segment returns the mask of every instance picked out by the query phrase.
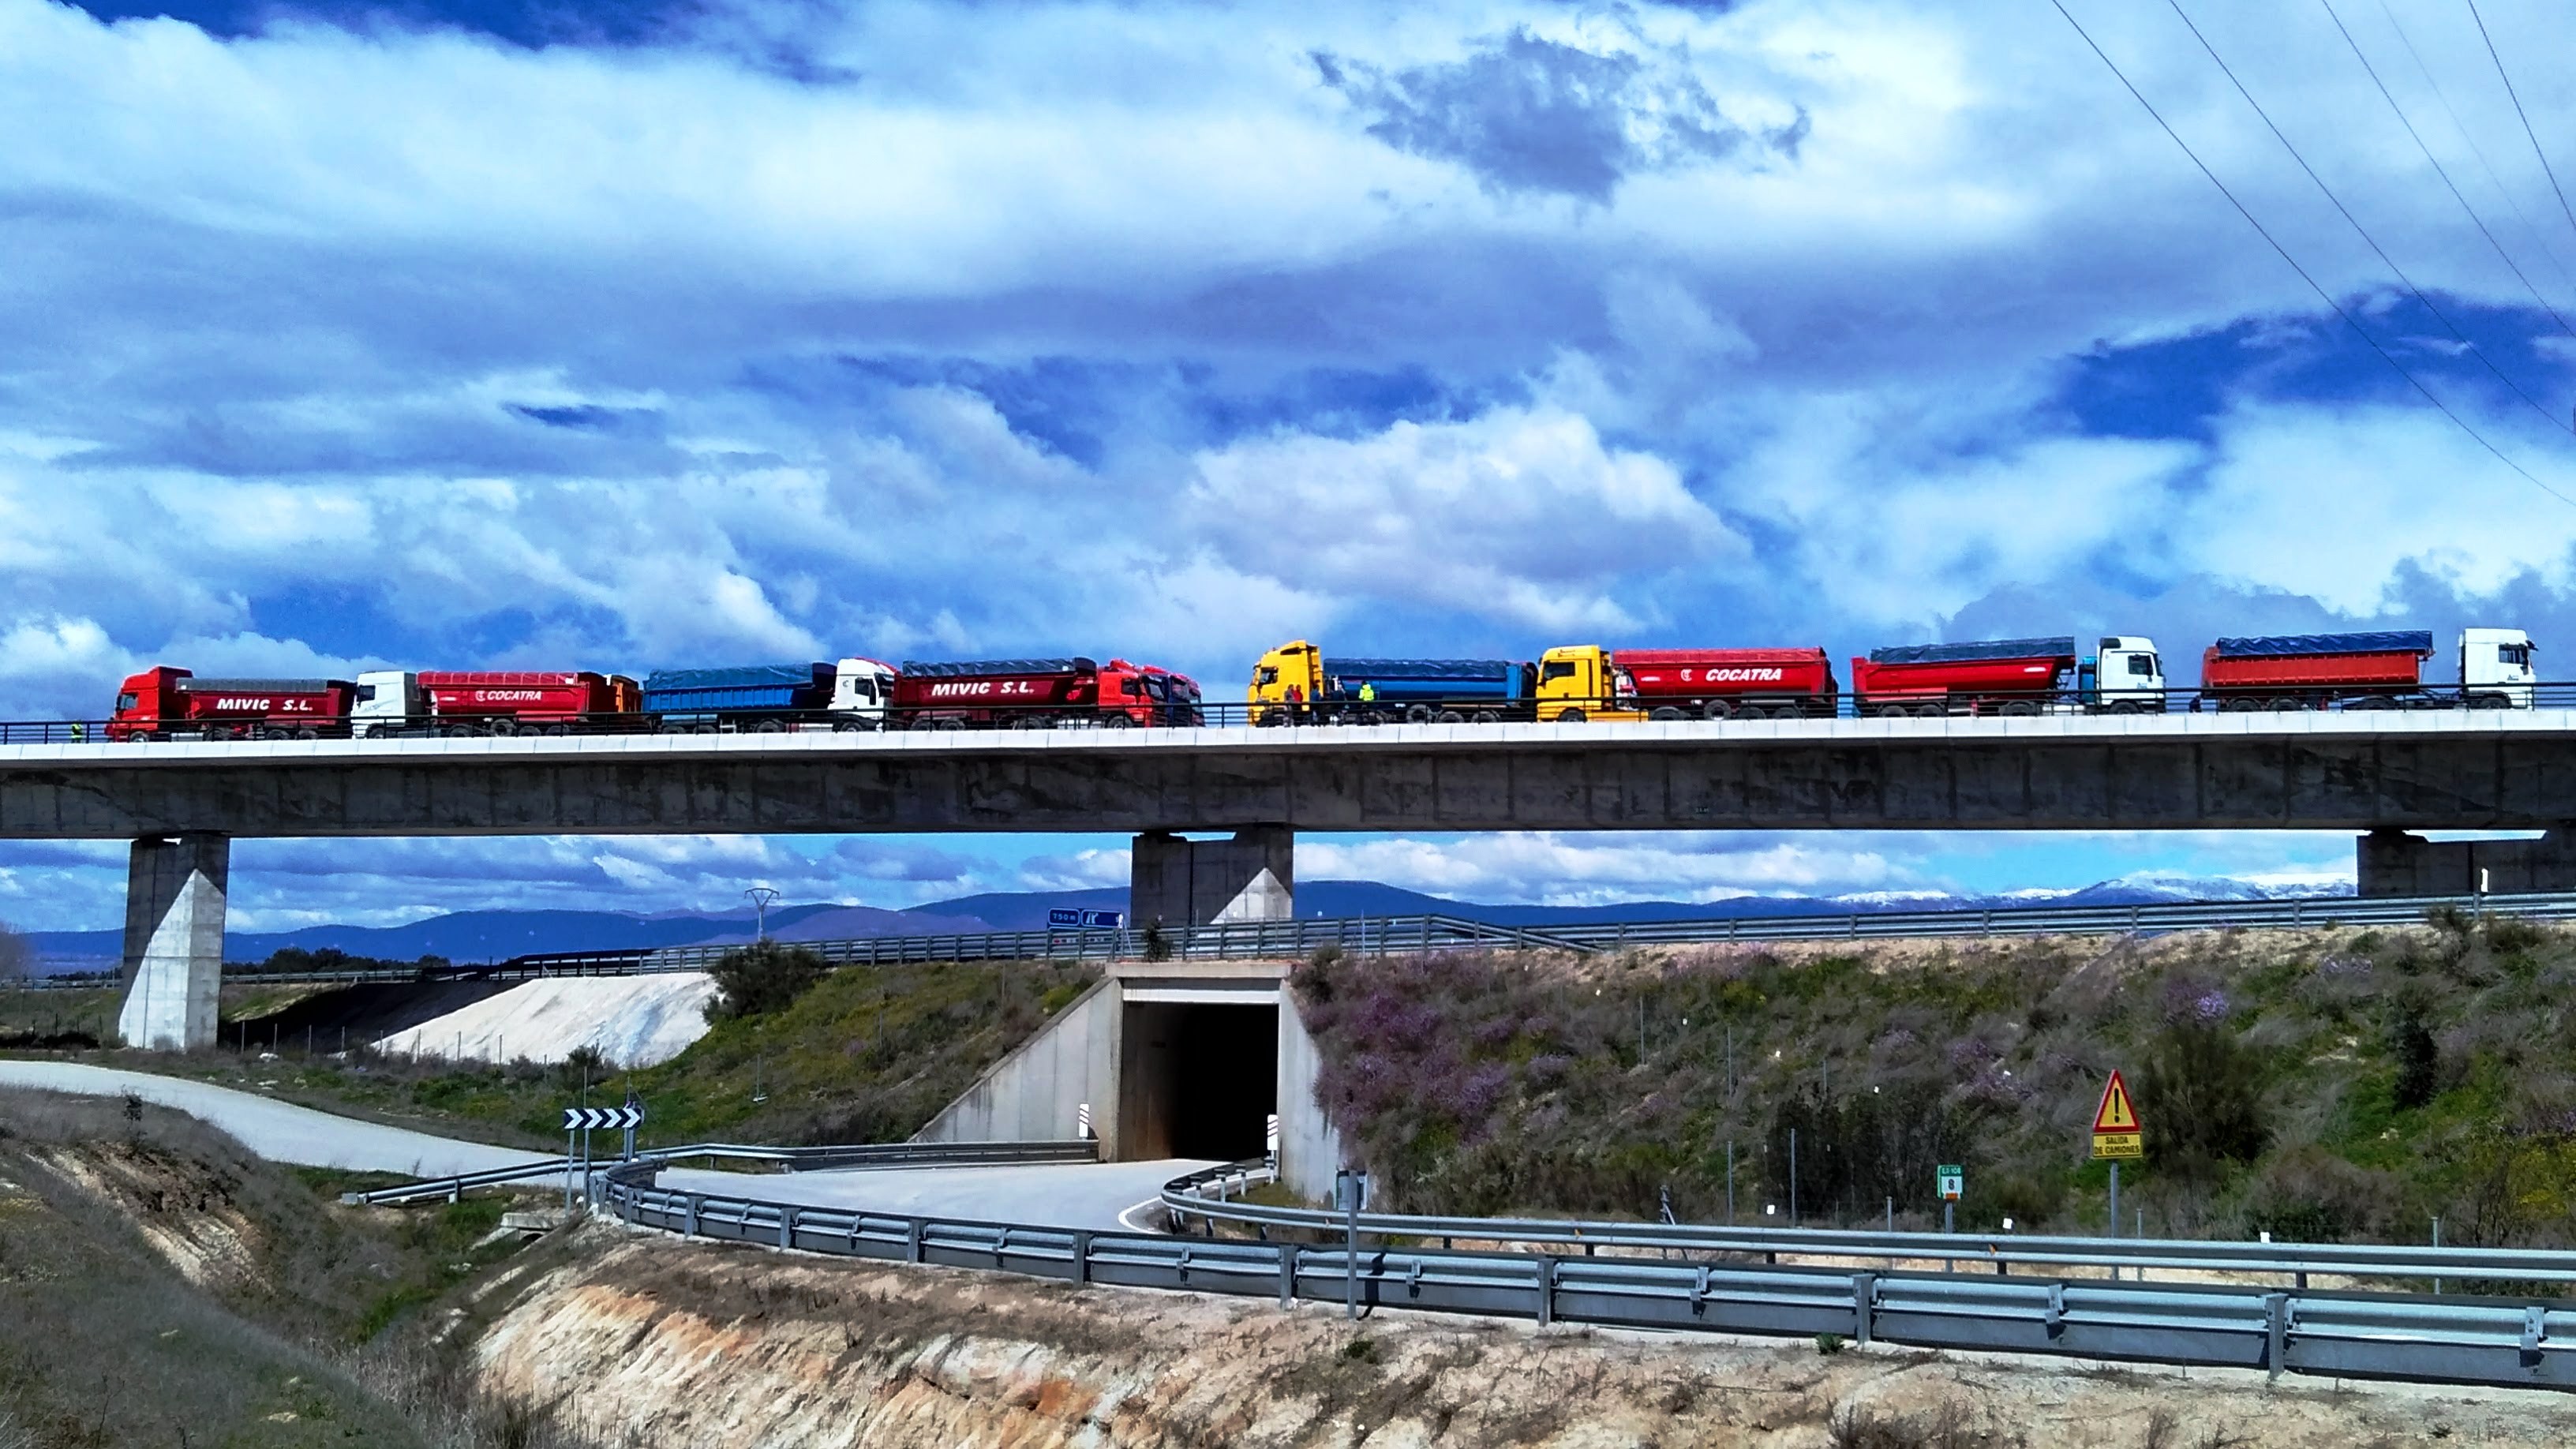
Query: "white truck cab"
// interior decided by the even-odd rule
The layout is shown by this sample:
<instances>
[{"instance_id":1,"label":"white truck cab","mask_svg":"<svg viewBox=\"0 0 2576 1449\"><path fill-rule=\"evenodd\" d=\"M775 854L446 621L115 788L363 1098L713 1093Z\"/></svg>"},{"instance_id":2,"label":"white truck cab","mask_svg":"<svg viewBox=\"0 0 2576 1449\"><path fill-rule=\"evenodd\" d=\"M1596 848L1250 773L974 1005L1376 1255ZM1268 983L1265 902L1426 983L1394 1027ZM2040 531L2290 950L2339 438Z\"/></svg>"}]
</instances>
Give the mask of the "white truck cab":
<instances>
[{"instance_id":1,"label":"white truck cab","mask_svg":"<svg viewBox=\"0 0 2576 1449\"><path fill-rule=\"evenodd\" d=\"M2094 678L2086 703L2092 712L2127 713L2162 713L2166 707L2166 681L2162 671L2160 657L2152 639L2142 636L2101 636L2094 662Z\"/></svg>"},{"instance_id":2,"label":"white truck cab","mask_svg":"<svg viewBox=\"0 0 2576 1449\"><path fill-rule=\"evenodd\" d=\"M2533 660L2535 647L2526 632L2518 629L2466 628L2460 638L2460 675L2463 700L2472 708L2533 708L2538 676Z\"/></svg>"},{"instance_id":3,"label":"white truck cab","mask_svg":"<svg viewBox=\"0 0 2576 1449\"><path fill-rule=\"evenodd\" d=\"M358 674L355 681L356 689L351 709L351 734L358 739L400 733L408 722L427 713L416 672L405 671L371 671Z\"/></svg>"},{"instance_id":4,"label":"white truck cab","mask_svg":"<svg viewBox=\"0 0 2576 1449\"><path fill-rule=\"evenodd\" d=\"M862 657L850 657L838 660L830 709L836 724L848 724L870 729L883 729L893 695L898 671L886 663Z\"/></svg>"}]
</instances>

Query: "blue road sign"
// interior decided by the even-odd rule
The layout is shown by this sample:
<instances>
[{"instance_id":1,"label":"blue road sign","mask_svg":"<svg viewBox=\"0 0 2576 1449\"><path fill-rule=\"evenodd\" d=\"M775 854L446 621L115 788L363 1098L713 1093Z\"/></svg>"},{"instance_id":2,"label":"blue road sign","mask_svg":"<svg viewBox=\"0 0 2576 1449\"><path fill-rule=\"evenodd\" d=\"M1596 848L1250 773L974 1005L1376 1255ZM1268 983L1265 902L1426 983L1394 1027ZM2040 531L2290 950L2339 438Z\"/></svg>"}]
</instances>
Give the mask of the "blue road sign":
<instances>
[{"instance_id":1,"label":"blue road sign","mask_svg":"<svg viewBox=\"0 0 2576 1449\"><path fill-rule=\"evenodd\" d=\"M1051 908L1048 913L1049 928L1098 929L1116 929L1123 926L1124 915L1120 912L1071 908Z\"/></svg>"}]
</instances>

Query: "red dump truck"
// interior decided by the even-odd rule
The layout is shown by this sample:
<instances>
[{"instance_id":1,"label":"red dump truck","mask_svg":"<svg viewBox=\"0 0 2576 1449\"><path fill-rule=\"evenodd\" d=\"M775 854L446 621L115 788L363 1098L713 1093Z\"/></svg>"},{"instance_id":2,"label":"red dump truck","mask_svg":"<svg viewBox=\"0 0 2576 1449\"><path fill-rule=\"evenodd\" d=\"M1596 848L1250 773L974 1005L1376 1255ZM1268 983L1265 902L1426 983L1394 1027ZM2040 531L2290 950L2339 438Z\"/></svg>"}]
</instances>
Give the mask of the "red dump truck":
<instances>
[{"instance_id":1,"label":"red dump truck","mask_svg":"<svg viewBox=\"0 0 2576 1449\"><path fill-rule=\"evenodd\" d=\"M1104 665L1084 656L1064 658L945 662L905 661L897 673L887 727L920 729L1101 727L1122 728L1197 721L1178 717L1167 672L1115 658Z\"/></svg>"},{"instance_id":2,"label":"red dump truck","mask_svg":"<svg viewBox=\"0 0 2576 1449\"><path fill-rule=\"evenodd\" d=\"M418 714L429 724L450 733L565 733L595 717L600 722L637 714L640 708L640 687L630 678L585 671L421 671L417 676Z\"/></svg>"},{"instance_id":3,"label":"red dump truck","mask_svg":"<svg viewBox=\"0 0 2576 1449\"><path fill-rule=\"evenodd\" d=\"M1887 647L1853 660L1853 688L1862 714L1876 716L1974 714L2034 715L2046 712L2103 713L2160 712L2165 706L2165 681L2153 640L2138 636L2101 637L2097 655L2079 656L2073 637L2053 637Z\"/></svg>"},{"instance_id":4,"label":"red dump truck","mask_svg":"<svg viewBox=\"0 0 2576 1449\"><path fill-rule=\"evenodd\" d=\"M307 738L344 733L356 686L352 681L274 678L197 678L187 669L162 666L127 677L121 687L107 736L116 740L184 737L210 739Z\"/></svg>"}]
</instances>

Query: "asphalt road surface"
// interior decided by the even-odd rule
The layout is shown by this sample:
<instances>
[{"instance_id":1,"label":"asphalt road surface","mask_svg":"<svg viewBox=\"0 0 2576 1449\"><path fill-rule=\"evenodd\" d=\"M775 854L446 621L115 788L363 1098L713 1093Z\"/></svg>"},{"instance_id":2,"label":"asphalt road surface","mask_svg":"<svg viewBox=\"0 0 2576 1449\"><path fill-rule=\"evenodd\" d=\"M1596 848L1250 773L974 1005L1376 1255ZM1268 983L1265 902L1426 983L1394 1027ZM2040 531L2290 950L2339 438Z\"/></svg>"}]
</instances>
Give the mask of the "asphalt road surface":
<instances>
[{"instance_id":1,"label":"asphalt road surface","mask_svg":"<svg viewBox=\"0 0 2576 1449\"><path fill-rule=\"evenodd\" d=\"M1197 1159L1077 1165L832 1171L791 1174L752 1174L677 1168L661 1174L660 1185L677 1190L911 1215L1117 1230L1122 1212L1155 1199L1163 1182L1211 1164ZM482 1171L543 1159L543 1155L472 1143L339 1116L229 1088L147 1073L51 1061L0 1060L0 1088L24 1088L97 1096L133 1092L145 1100L191 1114L227 1133L260 1157L294 1164L434 1177Z\"/></svg>"},{"instance_id":2,"label":"asphalt road surface","mask_svg":"<svg viewBox=\"0 0 2576 1449\"><path fill-rule=\"evenodd\" d=\"M657 1185L666 1189L907 1215L1119 1231L1121 1213L1156 1198L1165 1181L1213 1164L1192 1159L1076 1165L832 1171L758 1175L676 1168L661 1173Z\"/></svg>"},{"instance_id":3,"label":"asphalt road surface","mask_svg":"<svg viewBox=\"0 0 2576 1449\"><path fill-rule=\"evenodd\" d=\"M53 1061L0 1060L0 1088L27 1088L93 1096L133 1092L144 1100L188 1113L229 1134L258 1156L291 1164L431 1177L482 1171L543 1159L541 1154L458 1141L426 1133L336 1116L247 1092L160 1075Z\"/></svg>"}]
</instances>

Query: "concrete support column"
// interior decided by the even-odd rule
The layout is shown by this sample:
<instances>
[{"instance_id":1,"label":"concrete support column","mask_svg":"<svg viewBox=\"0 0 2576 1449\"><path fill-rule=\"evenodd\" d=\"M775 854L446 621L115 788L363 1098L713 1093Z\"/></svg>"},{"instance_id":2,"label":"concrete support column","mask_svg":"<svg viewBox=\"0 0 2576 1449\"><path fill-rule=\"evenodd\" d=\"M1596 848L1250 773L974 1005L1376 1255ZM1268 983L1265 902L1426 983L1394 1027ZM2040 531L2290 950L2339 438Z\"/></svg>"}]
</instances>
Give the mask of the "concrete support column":
<instances>
[{"instance_id":1,"label":"concrete support column","mask_svg":"<svg viewBox=\"0 0 2576 1449\"><path fill-rule=\"evenodd\" d=\"M2576 891L2576 827L2561 826L2538 839L2435 841L2397 829L2377 829L2357 841L2357 891L2363 897L2471 895L2482 889L2495 894Z\"/></svg>"},{"instance_id":2,"label":"concrete support column","mask_svg":"<svg viewBox=\"0 0 2576 1449\"><path fill-rule=\"evenodd\" d=\"M129 991L120 1016L119 1033L128 1046L179 1051L216 1044L219 987L223 963L230 841L222 835L194 834L172 839L148 838L132 843L122 965Z\"/></svg>"},{"instance_id":3,"label":"concrete support column","mask_svg":"<svg viewBox=\"0 0 2576 1449\"><path fill-rule=\"evenodd\" d=\"M1287 919L1293 916L1293 829L1272 824L1239 830L1230 840L1192 841L1160 830L1135 837L1132 850L1130 924L1139 928L1158 921L1166 927Z\"/></svg>"}]
</instances>

